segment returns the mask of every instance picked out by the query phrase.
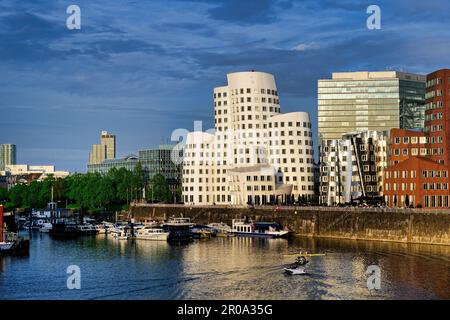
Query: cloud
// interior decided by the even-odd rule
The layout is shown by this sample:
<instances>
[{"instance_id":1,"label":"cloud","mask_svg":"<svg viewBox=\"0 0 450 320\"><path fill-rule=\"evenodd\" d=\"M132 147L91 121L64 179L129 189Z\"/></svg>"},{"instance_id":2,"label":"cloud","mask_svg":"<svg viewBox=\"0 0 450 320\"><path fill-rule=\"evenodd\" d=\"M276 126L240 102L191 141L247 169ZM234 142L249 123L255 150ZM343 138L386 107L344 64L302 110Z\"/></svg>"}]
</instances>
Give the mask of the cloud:
<instances>
[{"instance_id":1,"label":"cloud","mask_svg":"<svg viewBox=\"0 0 450 320\"><path fill-rule=\"evenodd\" d=\"M313 42L311 43L301 43L292 48L292 50L297 51L302 51L318 49L320 48L319 44Z\"/></svg>"},{"instance_id":2,"label":"cloud","mask_svg":"<svg viewBox=\"0 0 450 320\"><path fill-rule=\"evenodd\" d=\"M415 0L404 3L383 0L378 2L382 11L382 29L375 32L366 29L368 1L354 1L216 0L93 1L80 0L82 15L82 31L70 32L65 27L66 1L18 1L5 0L1 2L0 23L0 104L0 137L26 148L43 148L50 145L56 148L88 149L103 128L116 132L125 153L156 145L175 128L183 127L191 129L193 120L204 120L206 128L212 126L213 104L211 94L213 87L226 84L226 73L253 69L275 74L283 111L306 110L314 118L316 111L317 79L330 77L333 71L382 70L389 68L425 73L450 65L449 47L450 35L448 1L430 0L425 4ZM53 160L62 169L85 168L85 163L76 163L58 153ZM44 158L45 154L26 152L27 162Z\"/></svg>"}]
</instances>

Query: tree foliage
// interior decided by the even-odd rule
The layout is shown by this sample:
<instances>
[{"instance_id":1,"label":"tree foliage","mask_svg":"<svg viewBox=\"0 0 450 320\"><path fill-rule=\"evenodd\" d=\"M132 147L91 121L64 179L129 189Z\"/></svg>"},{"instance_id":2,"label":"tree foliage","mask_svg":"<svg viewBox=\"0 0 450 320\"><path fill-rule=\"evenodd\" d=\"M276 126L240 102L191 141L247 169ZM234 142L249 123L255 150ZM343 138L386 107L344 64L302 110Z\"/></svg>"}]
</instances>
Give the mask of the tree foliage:
<instances>
[{"instance_id":1,"label":"tree foliage","mask_svg":"<svg viewBox=\"0 0 450 320\"><path fill-rule=\"evenodd\" d=\"M17 208L44 208L51 199L51 190L53 186L54 201L59 202L60 206L66 205L79 208L83 211L87 210L92 212L105 210L110 205L125 205L130 203L131 201L140 200L142 196L142 190L145 185L144 174L141 166L137 165L133 171L129 171L124 168L117 169L113 167L105 176L98 173L76 174L71 175L63 179L57 179L50 177L42 181L33 181L30 185L21 184L17 184L7 192L0 190L0 201L10 201L13 206ZM163 201L170 198L170 191L163 176L157 178L157 196ZM160 181L161 177L165 181Z\"/></svg>"}]
</instances>

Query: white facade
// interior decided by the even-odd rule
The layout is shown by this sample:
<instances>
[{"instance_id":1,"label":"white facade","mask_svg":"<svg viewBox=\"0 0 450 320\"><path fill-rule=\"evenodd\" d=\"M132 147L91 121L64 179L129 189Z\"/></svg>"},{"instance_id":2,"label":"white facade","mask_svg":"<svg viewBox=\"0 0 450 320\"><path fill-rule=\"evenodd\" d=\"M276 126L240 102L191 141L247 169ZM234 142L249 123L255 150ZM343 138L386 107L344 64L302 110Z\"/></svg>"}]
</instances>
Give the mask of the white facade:
<instances>
[{"instance_id":1,"label":"white facade","mask_svg":"<svg viewBox=\"0 0 450 320\"><path fill-rule=\"evenodd\" d=\"M56 178L63 178L67 177L70 173L65 171L56 171L54 165L38 166L29 165L23 164L18 165L7 165L4 172L1 173L4 175L10 175L14 176L19 175L40 174L42 176L37 180L42 180L46 178L50 175L52 175Z\"/></svg>"},{"instance_id":2,"label":"white facade","mask_svg":"<svg viewBox=\"0 0 450 320\"><path fill-rule=\"evenodd\" d=\"M215 130L214 134L194 132L188 134L185 147L183 167L183 182L182 186L184 202L190 204L225 204L244 205L248 203L263 203L292 201L294 197L314 197L313 168L313 148L311 126L308 114L304 112L295 112L282 115L280 111L280 103L274 77L270 74L252 71L227 74L228 86L214 88L214 100Z\"/></svg>"}]
</instances>

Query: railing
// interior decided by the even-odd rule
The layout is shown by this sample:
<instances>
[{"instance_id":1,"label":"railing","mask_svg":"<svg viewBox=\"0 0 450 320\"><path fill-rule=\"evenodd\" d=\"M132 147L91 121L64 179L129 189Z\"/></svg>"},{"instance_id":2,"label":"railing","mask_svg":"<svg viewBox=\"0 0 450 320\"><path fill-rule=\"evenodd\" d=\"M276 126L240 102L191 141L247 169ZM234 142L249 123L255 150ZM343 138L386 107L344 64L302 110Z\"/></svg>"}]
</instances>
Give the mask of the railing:
<instances>
[{"instance_id":1,"label":"railing","mask_svg":"<svg viewBox=\"0 0 450 320\"><path fill-rule=\"evenodd\" d=\"M134 206L139 207L155 207L188 208L194 208L221 209L219 208L228 209L248 209L253 208L257 210L266 209L284 211L284 210L293 211L302 211L306 210L317 211L354 212L388 212L395 213L399 212L408 213L435 213L450 214L450 209L438 209L416 208L401 208L379 207L373 207L335 206L298 206L292 205L288 206L282 205L261 205L257 206L235 205L203 205L181 204L162 204L158 203L152 204L141 203Z\"/></svg>"}]
</instances>

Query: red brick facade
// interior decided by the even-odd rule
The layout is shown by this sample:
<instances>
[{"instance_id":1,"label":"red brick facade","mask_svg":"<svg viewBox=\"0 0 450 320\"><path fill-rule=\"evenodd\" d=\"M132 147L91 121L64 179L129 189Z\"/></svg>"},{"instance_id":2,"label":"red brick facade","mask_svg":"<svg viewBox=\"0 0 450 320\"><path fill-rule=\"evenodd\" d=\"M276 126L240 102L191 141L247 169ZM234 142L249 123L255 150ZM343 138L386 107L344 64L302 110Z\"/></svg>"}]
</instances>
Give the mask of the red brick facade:
<instances>
[{"instance_id":1,"label":"red brick facade","mask_svg":"<svg viewBox=\"0 0 450 320\"><path fill-rule=\"evenodd\" d=\"M425 123L424 132L409 130L391 129L388 159L388 167L385 172L385 200L387 205L391 207L396 206L400 207L409 206L428 208L448 208L450 199L449 185L450 155L450 69L444 69L432 73L427 76Z\"/></svg>"}]
</instances>

